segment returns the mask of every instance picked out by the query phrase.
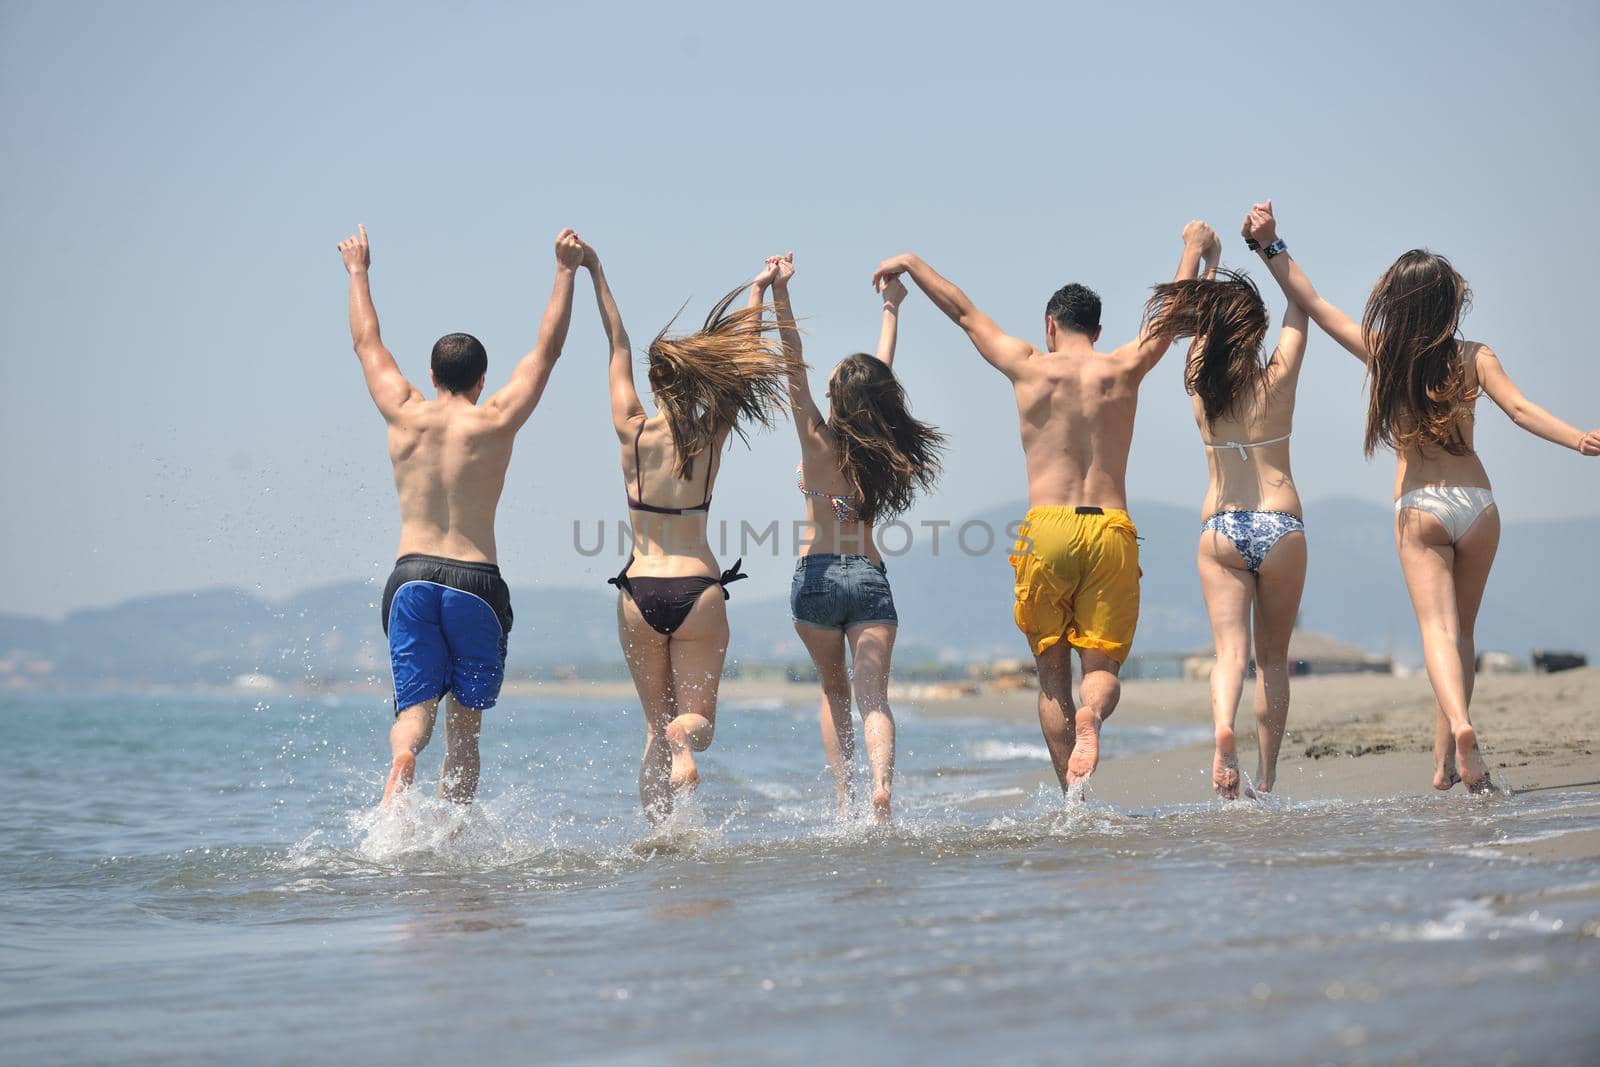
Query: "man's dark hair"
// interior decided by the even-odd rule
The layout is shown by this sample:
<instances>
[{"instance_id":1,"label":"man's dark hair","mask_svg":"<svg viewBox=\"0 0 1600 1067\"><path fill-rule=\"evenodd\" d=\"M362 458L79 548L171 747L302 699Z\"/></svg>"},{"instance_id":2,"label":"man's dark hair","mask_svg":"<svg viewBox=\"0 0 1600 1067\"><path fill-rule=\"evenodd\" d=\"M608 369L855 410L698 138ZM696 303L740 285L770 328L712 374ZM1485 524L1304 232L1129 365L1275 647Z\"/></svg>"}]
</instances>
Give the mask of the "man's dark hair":
<instances>
[{"instance_id":1,"label":"man's dark hair","mask_svg":"<svg viewBox=\"0 0 1600 1067\"><path fill-rule=\"evenodd\" d=\"M431 367L436 384L440 389L459 394L472 389L485 374L487 366L487 356L483 345L473 336L463 333L452 333L440 338L432 348Z\"/></svg>"},{"instance_id":2,"label":"man's dark hair","mask_svg":"<svg viewBox=\"0 0 1600 1067\"><path fill-rule=\"evenodd\" d=\"M1095 292L1078 283L1070 283L1056 291L1047 304L1047 315L1057 323L1058 327L1087 335L1095 332L1100 326L1101 300Z\"/></svg>"}]
</instances>

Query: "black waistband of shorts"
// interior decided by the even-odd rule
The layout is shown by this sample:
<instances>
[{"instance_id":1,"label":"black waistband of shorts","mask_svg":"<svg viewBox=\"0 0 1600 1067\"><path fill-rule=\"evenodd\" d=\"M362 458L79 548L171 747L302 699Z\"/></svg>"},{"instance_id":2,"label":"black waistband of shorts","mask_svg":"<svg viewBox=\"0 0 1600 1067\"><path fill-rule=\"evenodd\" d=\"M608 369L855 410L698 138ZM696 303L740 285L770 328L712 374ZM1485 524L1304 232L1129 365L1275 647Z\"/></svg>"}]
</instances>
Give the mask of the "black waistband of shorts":
<instances>
[{"instance_id":1,"label":"black waistband of shorts","mask_svg":"<svg viewBox=\"0 0 1600 1067\"><path fill-rule=\"evenodd\" d=\"M407 562L424 562L447 565L499 576L500 570L497 564L480 561L464 561L451 558L417 553L408 553L397 558L396 567Z\"/></svg>"}]
</instances>

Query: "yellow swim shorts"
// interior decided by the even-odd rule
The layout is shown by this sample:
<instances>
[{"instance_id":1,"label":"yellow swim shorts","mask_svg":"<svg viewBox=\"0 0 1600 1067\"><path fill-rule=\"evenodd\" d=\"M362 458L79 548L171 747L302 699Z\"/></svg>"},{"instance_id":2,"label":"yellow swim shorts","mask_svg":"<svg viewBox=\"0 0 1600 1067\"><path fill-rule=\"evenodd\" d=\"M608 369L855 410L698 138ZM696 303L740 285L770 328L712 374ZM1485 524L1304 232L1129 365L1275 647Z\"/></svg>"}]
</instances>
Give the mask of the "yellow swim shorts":
<instances>
[{"instance_id":1,"label":"yellow swim shorts","mask_svg":"<svg viewBox=\"0 0 1600 1067\"><path fill-rule=\"evenodd\" d=\"M1138 560L1137 530L1125 511L1118 509L1077 509L1067 505L1030 508L1019 528L1019 538L1009 559L1015 570L1015 621L1037 656L1064 639L1073 647L1101 652L1122 664L1130 651L1138 619L1141 571Z\"/></svg>"}]
</instances>

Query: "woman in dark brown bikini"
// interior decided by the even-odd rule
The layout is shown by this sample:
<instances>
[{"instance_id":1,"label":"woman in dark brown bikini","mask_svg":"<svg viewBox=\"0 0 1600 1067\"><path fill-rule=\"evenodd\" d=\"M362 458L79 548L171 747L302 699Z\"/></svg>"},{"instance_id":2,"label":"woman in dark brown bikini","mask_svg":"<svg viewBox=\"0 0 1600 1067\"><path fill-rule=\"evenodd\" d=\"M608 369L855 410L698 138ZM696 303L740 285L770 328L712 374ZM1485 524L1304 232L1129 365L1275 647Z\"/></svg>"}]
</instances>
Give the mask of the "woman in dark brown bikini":
<instances>
[{"instance_id":1,"label":"woman in dark brown bikini","mask_svg":"<svg viewBox=\"0 0 1600 1067\"><path fill-rule=\"evenodd\" d=\"M722 449L729 435L752 423L769 426L785 407L788 367L783 348L757 309L728 310L743 286L717 302L700 330L678 337L659 334L648 347L648 380L659 411L648 416L634 385L630 342L596 254L586 245L585 254L610 347L609 375L612 415L621 445L633 540L633 555L617 578L619 640L646 715L647 739L638 783L645 814L654 823L671 813L676 793L693 791L700 781L693 753L707 749L713 737L718 689L728 642L725 586L741 577L737 564L721 572L706 537L707 516Z\"/></svg>"}]
</instances>

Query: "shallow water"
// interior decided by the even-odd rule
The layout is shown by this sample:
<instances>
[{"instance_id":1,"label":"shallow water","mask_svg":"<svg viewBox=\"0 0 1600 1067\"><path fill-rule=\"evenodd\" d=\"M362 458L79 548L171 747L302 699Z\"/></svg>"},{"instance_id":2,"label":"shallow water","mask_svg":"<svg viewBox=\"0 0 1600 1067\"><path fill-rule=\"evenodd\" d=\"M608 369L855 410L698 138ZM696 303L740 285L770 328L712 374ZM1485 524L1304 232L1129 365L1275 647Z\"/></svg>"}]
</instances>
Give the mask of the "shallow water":
<instances>
[{"instance_id":1,"label":"shallow water","mask_svg":"<svg viewBox=\"0 0 1600 1067\"><path fill-rule=\"evenodd\" d=\"M698 803L652 835L637 813L638 711L627 704L509 700L486 716L483 803L465 812L422 797L406 815L378 820L371 810L386 768L385 709L352 700L173 698L35 700L0 698L10 740L0 759L11 799L0 808L0 1028L11 1063L299 1063L343 1056L410 1064L450 1057L489 1061L744 1064L851 1054L887 1061L1046 1063L1083 1051L1125 1064L1231 1057L1250 1062L1576 1063L1600 1048L1600 870L1595 863L1511 860L1484 846L1600 826L1594 795L1554 791L1490 800L1443 797L1117 809L1022 786L1049 758L1032 727L901 715L896 828L835 820L812 708L725 706ZM1105 738L1108 758L1188 743L1206 731L1121 730L1113 718ZM439 739L422 759L424 780L437 769Z\"/></svg>"}]
</instances>

